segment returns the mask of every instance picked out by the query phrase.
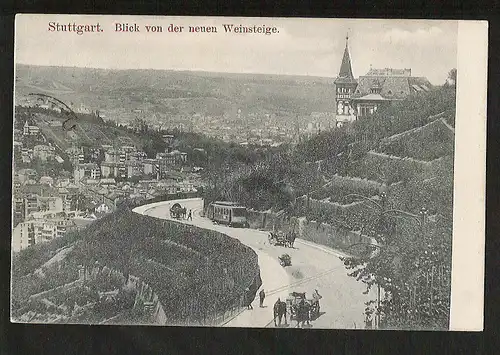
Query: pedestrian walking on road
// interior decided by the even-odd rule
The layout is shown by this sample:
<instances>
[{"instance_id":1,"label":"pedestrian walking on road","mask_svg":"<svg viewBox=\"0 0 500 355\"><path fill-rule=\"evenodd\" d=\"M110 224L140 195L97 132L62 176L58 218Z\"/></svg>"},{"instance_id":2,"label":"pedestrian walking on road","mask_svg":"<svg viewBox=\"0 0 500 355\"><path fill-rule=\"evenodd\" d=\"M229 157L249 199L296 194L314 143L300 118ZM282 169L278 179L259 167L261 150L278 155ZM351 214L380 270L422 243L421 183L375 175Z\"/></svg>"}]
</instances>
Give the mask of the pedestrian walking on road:
<instances>
[{"instance_id":1,"label":"pedestrian walking on road","mask_svg":"<svg viewBox=\"0 0 500 355\"><path fill-rule=\"evenodd\" d=\"M259 294L260 301L260 305L261 309L263 307L263 303L265 298L265 294L264 289L262 289Z\"/></svg>"},{"instance_id":2,"label":"pedestrian walking on road","mask_svg":"<svg viewBox=\"0 0 500 355\"><path fill-rule=\"evenodd\" d=\"M189 210L188 217L187 219L192 221L192 210Z\"/></svg>"}]
</instances>

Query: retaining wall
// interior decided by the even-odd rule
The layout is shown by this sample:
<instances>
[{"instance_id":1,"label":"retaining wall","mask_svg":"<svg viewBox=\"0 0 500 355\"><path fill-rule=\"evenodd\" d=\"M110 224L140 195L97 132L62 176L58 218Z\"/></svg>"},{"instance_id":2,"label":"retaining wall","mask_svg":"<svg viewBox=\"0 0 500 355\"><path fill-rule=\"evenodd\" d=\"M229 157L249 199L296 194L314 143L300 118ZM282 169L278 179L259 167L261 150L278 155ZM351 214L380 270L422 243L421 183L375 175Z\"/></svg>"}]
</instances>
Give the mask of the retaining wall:
<instances>
[{"instance_id":1,"label":"retaining wall","mask_svg":"<svg viewBox=\"0 0 500 355\"><path fill-rule=\"evenodd\" d=\"M368 237L364 236L357 232L352 231L345 228L334 226L327 223L323 223L315 221L309 221L304 217L294 217L288 218L269 211L265 212L249 210L248 215L249 224L252 228L266 230L273 230L294 231L298 236L301 239L344 251L350 252L349 247L354 244L359 243L370 243L373 241ZM337 210L342 208L333 203L327 203L332 210ZM320 208L320 206L315 206L313 202L313 208ZM314 201L319 203L322 201Z\"/></svg>"}]
</instances>

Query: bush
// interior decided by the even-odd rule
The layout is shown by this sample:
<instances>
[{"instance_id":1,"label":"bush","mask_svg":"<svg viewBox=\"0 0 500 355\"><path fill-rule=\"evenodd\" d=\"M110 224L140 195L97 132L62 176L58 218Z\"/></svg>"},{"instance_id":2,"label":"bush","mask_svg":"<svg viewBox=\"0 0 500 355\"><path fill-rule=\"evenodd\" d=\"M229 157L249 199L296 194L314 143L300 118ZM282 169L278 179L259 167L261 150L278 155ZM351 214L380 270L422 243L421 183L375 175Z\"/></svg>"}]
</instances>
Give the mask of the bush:
<instances>
[{"instance_id":1,"label":"bush","mask_svg":"<svg viewBox=\"0 0 500 355\"><path fill-rule=\"evenodd\" d=\"M409 157L422 160L429 161L436 159L443 156L450 155L454 149L454 133L448 128L438 119L433 123L411 133L390 141L382 145L380 149L381 151L390 155L405 157Z\"/></svg>"},{"instance_id":2,"label":"bush","mask_svg":"<svg viewBox=\"0 0 500 355\"><path fill-rule=\"evenodd\" d=\"M360 119L354 122L354 129L358 135L364 135L369 138L372 142L377 142L381 139L392 135L423 126L433 120L432 116L436 115L443 112L448 112L449 123L454 124L456 93L455 88L447 87L443 87L429 92L410 95L403 100L394 103L388 107L377 111L375 114Z\"/></svg>"},{"instance_id":3,"label":"bush","mask_svg":"<svg viewBox=\"0 0 500 355\"><path fill-rule=\"evenodd\" d=\"M68 246L77 241L81 238L81 234L77 232L67 232L64 236L57 238L45 243L36 244L20 251L20 252L13 254L12 269L12 276L18 278L33 272L53 257L58 249Z\"/></svg>"}]
</instances>

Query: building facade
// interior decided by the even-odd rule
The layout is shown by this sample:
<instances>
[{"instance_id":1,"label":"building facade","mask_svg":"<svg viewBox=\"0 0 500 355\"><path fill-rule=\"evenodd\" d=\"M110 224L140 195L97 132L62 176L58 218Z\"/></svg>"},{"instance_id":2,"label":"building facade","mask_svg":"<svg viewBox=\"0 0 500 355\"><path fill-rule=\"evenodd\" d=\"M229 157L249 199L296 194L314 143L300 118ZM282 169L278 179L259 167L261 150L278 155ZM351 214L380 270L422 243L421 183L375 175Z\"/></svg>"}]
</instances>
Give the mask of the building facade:
<instances>
[{"instance_id":1,"label":"building facade","mask_svg":"<svg viewBox=\"0 0 500 355\"><path fill-rule=\"evenodd\" d=\"M28 136L34 136L39 134L40 132L40 131L39 127L35 125L31 125L26 121L23 127L23 135Z\"/></svg>"},{"instance_id":2,"label":"building facade","mask_svg":"<svg viewBox=\"0 0 500 355\"><path fill-rule=\"evenodd\" d=\"M66 152L72 165L76 166L79 164L83 164L85 161L84 156L84 152L83 147L72 147L67 149L66 149L65 153Z\"/></svg>"},{"instance_id":3,"label":"building facade","mask_svg":"<svg viewBox=\"0 0 500 355\"><path fill-rule=\"evenodd\" d=\"M33 157L37 158L43 161L46 161L55 157L55 148L51 146L45 145L35 145L33 149Z\"/></svg>"},{"instance_id":4,"label":"building facade","mask_svg":"<svg viewBox=\"0 0 500 355\"><path fill-rule=\"evenodd\" d=\"M56 218L33 219L19 223L13 230L12 241L12 247L13 251L17 252L36 244L47 242L65 235L67 231L73 228L75 224L71 219L64 217L54 217Z\"/></svg>"},{"instance_id":5,"label":"building facade","mask_svg":"<svg viewBox=\"0 0 500 355\"><path fill-rule=\"evenodd\" d=\"M402 100L408 96L413 94L427 92L432 89L432 84L424 77L415 77L411 75L411 69L395 69L391 68L377 69L370 68L367 74L356 79L354 78L351 65L351 60L348 45L348 37L346 37L346 44L342 61L338 77L335 79L336 93L336 125L340 126L347 122L351 122L361 117L373 114L381 107L395 101Z\"/></svg>"},{"instance_id":6,"label":"building facade","mask_svg":"<svg viewBox=\"0 0 500 355\"><path fill-rule=\"evenodd\" d=\"M341 65L338 76L335 80L336 106L336 117L337 125L339 126L347 122L353 122L356 118L354 108L351 101L351 97L357 86L357 82L353 75L349 50L348 47L348 37L346 37L346 44Z\"/></svg>"},{"instance_id":7,"label":"building facade","mask_svg":"<svg viewBox=\"0 0 500 355\"><path fill-rule=\"evenodd\" d=\"M383 69L370 69L368 73L364 76L359 77L356 89L351 97L351 102L355 109L355 113L357 117L363 117L374 113L379 108L392 102L405 99L407 96L418 93L431 91L432 86L426 78L422 77L413 77L411 74L411 69L398 69L387 68Z\"/></svg>"},{"instance_id":8,"label":"building facade","mask_svg":"<svg viewBox=\"0 0 500 355\"><path fill-rule=\"evenodd\" d=\"M95 180L100 179L101 175L101 169L99 165L94 163L86 163L82 164L79 164L75 167L74 172L74 180L75 184L79 184L84 178Z\"/></svg>"}]
</instances>

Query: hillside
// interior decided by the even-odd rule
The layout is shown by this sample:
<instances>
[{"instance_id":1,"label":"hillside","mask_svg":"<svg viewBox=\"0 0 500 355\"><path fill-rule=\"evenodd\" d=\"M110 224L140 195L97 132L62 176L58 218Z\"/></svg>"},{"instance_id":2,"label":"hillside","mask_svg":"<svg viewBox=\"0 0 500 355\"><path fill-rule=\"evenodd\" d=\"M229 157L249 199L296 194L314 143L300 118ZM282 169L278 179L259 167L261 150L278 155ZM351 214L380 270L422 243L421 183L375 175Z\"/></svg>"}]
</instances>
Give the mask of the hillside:
<instances>
[{"instance_id":1,"label":"hillside","mask_svg":"<svg viewBox=\"0 0 500 355\"><path fill-rule=\"evenodd\" d=\"M13 314L18 320L27 314L51 315L66 322L83 321L101 321L105 318L125 313L132 317L132 303L118 300L107 312L96 311L99 304L99 292L118 290L126 295L131 275L146 283L157 296L170 324L200 324L230 307L238 307L244 290L260 279L256 254L236 240L216 232L211 232L177 223L140 215L124 208L97 221L81 232L21 251L13 259ZM118 276L112 279L92 279L97 265L103 265ZM83 286L75 286L82 266L88 276L86 293L76 300L75 289L85 291L85 280ZM91 305L83 315L79 314L77 320L72 314L73 306L72 301L80 306ZM56 262L48 262L61 253L61 249L68 251ZM135 314L134 322L147 322L147 318Z\"/></svg>"},{"instance_id":2,"label":"hillside","mask_svg":"<svg viewBox=\"0 0 500 355\"><path fill-rule=\"evenodd\" d=\"M321 133L307 140L303 140L293 151L276 153L247 168L247 172L236 178L232 184L234 188L226 188L224 194L231 196L252 208L284 208L283 199L285 195L293 195L292 199L308 193L319 200L328 198L332 202L348 202L342 200L343 196L352 193L361 193L368 196L375 196L379 191L388 191L388 186L399 183L408 183L413 180L430 181L435 175L434 166L448 163L445 176L452 176L454 141L455 92L448 88L443 88L421 95L411 96L372 116L358 120L349 128L339 128ZM325 191L321 188L335 176L343 177L342 187L339 182L328 184ZM417 212L422 208L415 202L413 206L407 205L410 211ZM255 202L253 197L261 195L260 203ZM434 210L441 210L441 206L428 206ZM381 187L374 188L377 183ZM359 182L360 179L368 182Z\"/></svg>"},{"instance_id":3,"label":"hillside","mask_svg":"<svg viewBox=\"0 0 500 355\"><path fill-rule=\"evenodd\" d=\"M229 143L203 134L181 131L177 129L165 130L161 133L145 125L143 121L139 121L139 125L133 128L129 128L118 125L113 122L105 121L97 118L93 115L76 113L75 129L68 131L63 129L62 124L66 118L63 114L40 108L26 108L17 106L15 112L15 128L21 130L26 120L36 123L48 141L55 146L58 154L67 160L65 150L73 146L82 146L94 148L99 148L103 144L108 144L116 146L125 145L134 145L145 152L149 158L154 158L158 152L164 152L167 146L162 137L163 133L173 134L175 138L171 148L180 150L188 154L188 165L205 167L214 159L223 157L226 161L249 163L254 162L265 153L257 151L252 146L246 147Z\"/></svg>"},{"instance_id":4,"label":"hillside","mask_svg":"<svg viewBox=\"0 0 500 355\"><path fill-rule=\"evenodd\" d=\"M195 112L210 115L220 115L224 113L234 113L240 108L243 114L247 112L259 113L288 111L300 114L309 114L315 111L332 111L333 105L334 87L331 79L322 78L250 74L237 74L156 70L113 70L67 67L46 67L19 65L16 68L16 101L31 92L38 92L57 96L60 100L77 105L83 104L87 107L100 110L109 118L122 122L133 120L137 116L131 111L139 109L151 113L144 118L149 119L152 113L157 113L161 119L168 119L168 115L189 115Z\"/></svg>"},{"instance_id":5,"label":"hillside","mask_svg":"<svg viewBox=\"0 0 500 355\"><path fill-rule=\"evenodd\" d=\"M442 88L424 95L409 98L354 124L351 134L354 139L347 145L347 149L334 156L325 156L322 166L317 173L329 179L334 173L336 177L332 183L311 194L316 200L314 209L308 208L307 202L302 200L297 213L306 215L310 219L325 221L372 237L383 248L377 251L382 257L362 260L345 259L346 266L351 270L351 275L366 283L368 288L379 284L385 291L382 310L382 328L402 327L416 329L432 327L447 329L450 305L451 257L453 214L453 171L454 149L455 91L449 88ZM350 193L372 198L371 203L364 198L346 199ZM376 300L367 307L369 313L374 311Z\"/></svg>"},{"instance_id":6,"label":"hillside","mask_svg":"<svg viewBox=\"0 0 500 355\"><path fill-rule=\"evenodd\" d=\"M283 225L287 223L287 217L305 217L305 221L316 221L318 226L330 226L346 232L358 233L372 239L377 247L372 250L376 257L347 258L344 263L353 277L366 283L368 289L377 284L385 291L381 309L381 326L386 328L407 329L447 329L450 305L452 229L453 225L453 185L455 89L445 87L420 95L411 96L385 109L378 110L376 114L360 119L350 126L323 133L302 142L290 153L281 152L261 161L221 187L206 192L210 199L229 198L254 208L285 210ZM373 314L377 300L367 303L367 314Z\"/></svg>"}]
</instances>

